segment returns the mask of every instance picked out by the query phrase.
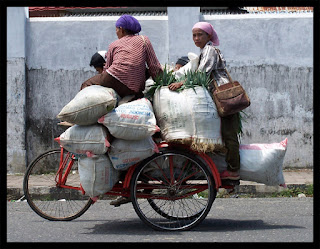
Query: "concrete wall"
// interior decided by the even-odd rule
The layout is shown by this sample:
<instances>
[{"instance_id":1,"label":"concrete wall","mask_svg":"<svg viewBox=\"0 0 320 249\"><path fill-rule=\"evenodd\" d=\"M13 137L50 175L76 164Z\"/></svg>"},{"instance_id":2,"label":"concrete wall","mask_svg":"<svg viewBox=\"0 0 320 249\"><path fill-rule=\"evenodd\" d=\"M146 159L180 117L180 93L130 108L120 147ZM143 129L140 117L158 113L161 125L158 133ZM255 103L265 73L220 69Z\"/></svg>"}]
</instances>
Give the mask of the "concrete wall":
<instances>
[{"instance_id":1,"label":"concrete wall","mask_svg":"<svg viewBox=\"0 0 320 249\"><path fill-rule=\"evenodd\" d=\"M235 16L204 16L204 20L212 23L218 33L220 41L220 48L227 61L229 70L232 77L242 83L251 99L251 106L244 111L248 115L247 122L243 124L244 135L241 143L266 143L279 142L288 137L288 148L284 163L284 167L313 167L313 21L311 15L265 15Z\"/></svg>"},{"instance_id":2,"label":"concrete wall","mask_svg":"<svg viewBox=\"0 0 320 249\"><path fill-rule=\"evenodd\" d=\"M168 28L169 36L169 63L175 63L183 55L187 56L188 52L192 52L197 53L199 52L192 39L192 29L193 25L199 21L200 15L200 7L191 7L187 8L175 7L169 7L168 10L168 20L169 24Z\"/></svg>"},{"instance_id":3,"label":"concrete wall","mask_svg":"<svg viewBox=\"0 0 320 249\"><path fill-rule=\"evenodd\" d=\"M7 149L7 168L8 172L24 172L26 163L26 145L25 141L26 132L25 128L26 118L26 53L25 45L26 29L26 21L28 17L28 13L27 8L19 7L11 7L7 9L7 40L8 38L7 47L7 142L8 140Z\"/></svg>"},{"instance_id":4,"label":"concrete wall","mask_svg":"<svg viewBox=\"0 0 320 249\"><path fill-rule=\"evenodd\" d=\"M27 151L28 161L32 160L38 152L58 145L52 140L64 131L62 127L56 126L59 121L56 116L60 111L76 94L80 90L80 86L82 82L95 75L95 70L89 66L89 62L93 54L99 50L107 50L109 44L117 39L115 31L115 22L120 17L93 17L75 18L70 17L66 18L38 18L30 19L28 23L27 34L27 49L28 53L27 58L28 71L27 104L28 105L26 126L27 134ZM158 58L163 63L168 61L168 30L167 17L160 17L137 17L142 27L141 35L147 35L150 39L153 45Z\"/></svg>"},{"instance_id":5,"label":"concrete wall","mask_svg":"<svg viewBox=\"0 0 320 249\"><path fill-rule=\"evenodd\" d=\"M313 14L287 15L234 15L201 16L198 8L189 8L173 7L168 9L168 16L136 16L142 26L142 34L147 35L151 41L161 64L170 63L188 52L200 52L193 44L191 28L197 20L206 20L214 25L220 40L220 48L228 63L228 68L233 78L242 83L251 98L252 104L246 111L248 118L243 127L245 133L241 143L263 143L279 142L287 137L289 141L284 167L313 167L313 51ZM27 54L26 121L26 152L29 161L42 151L58 145L52 140L64 131L56 125L59 121L56 116L64 106L75 96L82 82L95 74L94 69L88 66L92 54L98 50L107 50L108 45L116 39L114 24L118 17L86 17L76 18L67 17L63 18L33 18L27 20L26 45ZM182 24L180 20L184 20L188 15L192 21Z\"/></svg>"}]
</instances>

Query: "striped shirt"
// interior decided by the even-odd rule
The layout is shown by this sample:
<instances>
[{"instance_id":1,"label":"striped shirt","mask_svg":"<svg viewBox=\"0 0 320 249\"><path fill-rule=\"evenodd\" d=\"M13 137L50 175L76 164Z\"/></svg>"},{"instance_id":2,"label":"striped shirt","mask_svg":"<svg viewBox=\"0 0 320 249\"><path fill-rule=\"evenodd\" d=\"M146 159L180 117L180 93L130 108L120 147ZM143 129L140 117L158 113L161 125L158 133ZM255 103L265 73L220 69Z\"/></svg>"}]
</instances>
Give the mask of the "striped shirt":
<instances>
[{"instance_id":1,"label":"striped shirt","mask_svg":"<svg viewBox=\"0 0 320 249\"><path fill-rule=\"evenodd\" d=\"M212 41L209 41L201 51L198 69L198 71L202 71L207 73L207 75L210 75L212 71L213 73L214 79L215 79L218 85L219 86L226 83L230 82L227 74L224 69L226 66L226 62L222 54L220 53L221 57L221 59L219 55L217 49L213 46Z\"/></svg>"},{"instance_id":2,"label":"striped shirt","mask_svg":"<svg viewBox=\"0 0 320 249\"><path fill-rule=\"evenodd\" d=\"M150 76L154 79L158 73L162 72L161 66L155 54L154 50L150 41L147 36L134 35L127 35L117 40L110 44L108 50L106 63L104 68L108 73L128 87L130 89L137 93L141 92L145 89L146 73L146 63L147 65Z\"/></svg>"}]
</instances>

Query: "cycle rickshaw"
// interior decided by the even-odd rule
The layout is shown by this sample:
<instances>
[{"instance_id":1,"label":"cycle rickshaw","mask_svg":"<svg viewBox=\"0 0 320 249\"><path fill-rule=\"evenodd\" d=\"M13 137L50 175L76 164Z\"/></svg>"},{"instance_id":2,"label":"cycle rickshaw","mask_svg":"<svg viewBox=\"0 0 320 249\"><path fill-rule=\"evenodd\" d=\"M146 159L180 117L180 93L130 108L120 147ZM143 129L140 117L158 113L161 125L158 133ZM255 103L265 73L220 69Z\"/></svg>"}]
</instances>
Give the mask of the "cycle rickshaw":
<instances>
[{"instance_id":1,"label":"cycle rickshaw","mask_svg":"<svg viewBox=\"0 0 320 249\"><path fill-rule=\"evenodd\" d=\"M220 187L231 189L238 185L239 181L222 182L218 171L213 161L207 154L193 151L187 146L162 142L157 144L159 152L137 164L133 165L127 170L125 176L105 195L130 197L135 211L142 221L154 229L171 231L182 230L188 230L198 225L207 215L216 197L217 192ZM32 161L28 167L24 177L23 187L25 196L31 208L40 216L51 221L70 221L79 217L86 212L95 201L90 197L85 195L80 183L80 179L78 171L78 159L76 155L61 148L50 150L42 154Z\"/></svg>"}]
</instances>

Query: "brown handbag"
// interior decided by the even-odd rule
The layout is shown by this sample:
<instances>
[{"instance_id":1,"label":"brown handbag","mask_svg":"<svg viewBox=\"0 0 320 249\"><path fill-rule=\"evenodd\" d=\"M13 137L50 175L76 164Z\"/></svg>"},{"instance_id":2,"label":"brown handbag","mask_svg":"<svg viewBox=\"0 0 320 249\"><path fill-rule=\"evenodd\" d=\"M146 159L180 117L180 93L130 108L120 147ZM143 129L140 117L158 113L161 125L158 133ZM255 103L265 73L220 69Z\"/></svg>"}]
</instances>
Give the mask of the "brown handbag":
<instances>
[{"instance_id":1,"label":"brown handbag","mask_svg":"<svg viewBox=\"0 0 320 249\"><path fill-rule=\"evenodd\" d=\"M217 110L220 116L223 117L234 114L241 111L250 106L250 99L241 85L238 81L233 81L229 73L226 68L224 68L229 78L230 82L222 85L218 86L212 74L213 83L215 88L214 89L212 95L217 108ZM219 55L221 59L221 56L218 50Z\"/></svg>"}]
</instances>

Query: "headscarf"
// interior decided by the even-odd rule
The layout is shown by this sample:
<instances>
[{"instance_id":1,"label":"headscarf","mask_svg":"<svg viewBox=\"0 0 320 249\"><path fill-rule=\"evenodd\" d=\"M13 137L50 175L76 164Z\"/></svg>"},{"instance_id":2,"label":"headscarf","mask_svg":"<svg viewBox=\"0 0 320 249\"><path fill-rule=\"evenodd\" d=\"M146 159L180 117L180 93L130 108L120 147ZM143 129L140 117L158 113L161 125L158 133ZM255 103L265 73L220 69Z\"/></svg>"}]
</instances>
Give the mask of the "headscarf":
<instances>
[{"instance_id":1,"label":"headscarf","mask_svg":"<svg viewBox=\"0 0 320 249\"><path fill-rule=\"evenodd\" d=\"M102 56L105 61L107 57L107 51L103 50L104 51L98 51L98 53Z\"/></svg>"},{"instance_id":2,"label":"headscarf","mask_svg":"<svg viewBox=\"0 0 320 249\"><path fill-rule=\"evenodd\" d=\"M182 65L182 66L186 65L189 61L189 58L187 56L183 56L177 60L176 64Z\"/></svg>"},{"instance_id":3,"label":"headscarf","mask_svg":"<svg viewBox=\"0 0 320 249\"><path fill-rule=\"evenodd\" d=\"M116 25L116 27L123 27L121 28L129 30L131 31L135 34L140 32L141 30L141 26L137 19L130 15L123 15L117 20Z\"/></svg>"},{"instance_id":4,"label":"headscarf","mask_svg":"<svg viewBox=\"0 0 320 249\"><path fill-rule=\"evenodd\" d=\"M198 28L204 31L208 34L211 35L211 41L212 41L214 46L218 46L219 44L219 40L216 32L211 24L207 22L198 22L193 26L192 30L196 28Z\"/></svg>"},{"instance_id":5,"label":"headscarf","mask_svg":"<svg viewBox=\"0 0 320 249\"><path fill-rule=\"evenodd\" d=\"M99 51L95 53L92 57L90 62L90 66L99 67L103 67L103 65L106 61L106 52L108 51Z\"/></svg>"}]
</instances>

